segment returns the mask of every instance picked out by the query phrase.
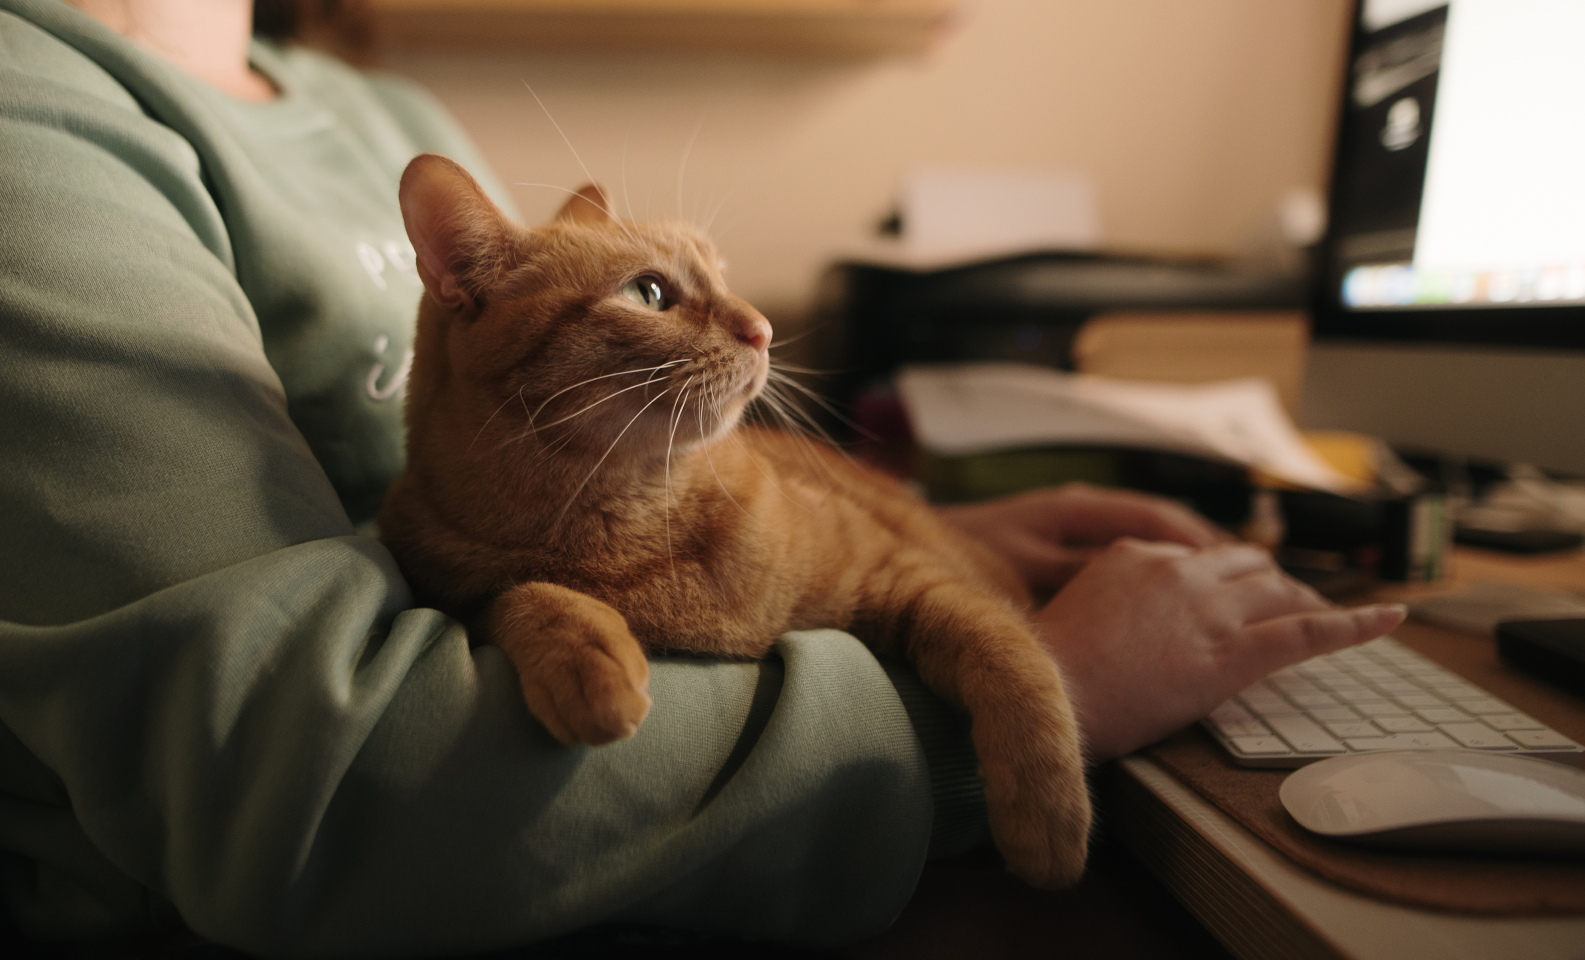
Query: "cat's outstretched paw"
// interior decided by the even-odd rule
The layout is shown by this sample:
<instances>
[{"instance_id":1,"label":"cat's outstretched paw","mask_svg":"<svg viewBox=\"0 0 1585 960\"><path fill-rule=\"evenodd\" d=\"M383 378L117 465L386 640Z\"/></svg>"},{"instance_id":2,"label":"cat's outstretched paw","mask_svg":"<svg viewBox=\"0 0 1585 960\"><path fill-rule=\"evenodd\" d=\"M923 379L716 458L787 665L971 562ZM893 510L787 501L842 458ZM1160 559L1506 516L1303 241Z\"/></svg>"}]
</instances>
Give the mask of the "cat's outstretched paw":
<instances>
[{"instance_id":1,"label":"cat's outstretched paw","mask_svg":"<svg viewBox=\"0 0 1585 960\"><path fill-rule=\"evenodd\" d=\"M1025 729L994 733L977 720L975 740L981 756L981 773L993 839L1010 871L1035 887L1061 890L1078 882L1084 871L1092 812L1082 757L1071 718L1047 717Z\"/></svg>"},{"instance_id":2,"label":"cat's outstretched paw","mask_svg":"<svg viewBox=\"0 0 1585 960\"><path fill-rule=\"evenodd\" d=\"M489 637L515 664L528 708L561 743L598 745L633 736L650 709L648 660L619 612L597 599L556 585L531 582L514 587L496 600L489 615Z\"/></svg>"}]
</instances>

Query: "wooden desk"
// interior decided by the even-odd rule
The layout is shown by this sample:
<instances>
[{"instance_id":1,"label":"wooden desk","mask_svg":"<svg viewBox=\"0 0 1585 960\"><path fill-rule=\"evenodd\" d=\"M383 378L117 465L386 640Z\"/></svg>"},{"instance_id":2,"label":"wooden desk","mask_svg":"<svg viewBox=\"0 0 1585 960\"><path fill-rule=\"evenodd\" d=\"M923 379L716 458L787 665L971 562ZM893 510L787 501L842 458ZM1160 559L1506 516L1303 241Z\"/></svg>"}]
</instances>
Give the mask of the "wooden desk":
<instances>
[{"instance_id":1,"label":"wooden desk","mask_svg":"<svg viewBox=\"0 0 1585 960\"><path fill-rule=\"evenodd\" d=\"M1326 881L1293 863L1145 757L1135 755L1107 768L1098 787L1102 807L1117 835L1236 957L1245 958L1355 958L1359 960L1462 960L1522 958L1572 960L1585 957L1585 916L1558 918L1474 918L1401 906L1362 896ZM1585 593L1585 552L1538 558L1517 558L1461 548L1454 555L1450 579L1439 584L1398 587L1382 592L1387 599L1408 599L1487 580ZM1505 689L1498 693L1576 740L1585 739L1585 703L1502 666ZM1402 641L1454 669L1476 657L1499 666L1492 640L1411 622L1395 632Z\"/></svg>"}]
</instances>

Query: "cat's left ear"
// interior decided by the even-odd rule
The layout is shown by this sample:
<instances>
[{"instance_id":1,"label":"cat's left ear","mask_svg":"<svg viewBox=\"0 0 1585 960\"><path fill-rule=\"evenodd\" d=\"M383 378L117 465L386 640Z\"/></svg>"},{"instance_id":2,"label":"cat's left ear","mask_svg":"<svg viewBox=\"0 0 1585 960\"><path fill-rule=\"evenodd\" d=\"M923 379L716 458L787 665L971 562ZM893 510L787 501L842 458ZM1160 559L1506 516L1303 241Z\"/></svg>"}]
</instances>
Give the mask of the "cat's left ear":
<instances>
[{"instance_id":1,"label":"cat's left ear","mask_svg":"<svg viewBox=\"0 0 1585 960\"><path fill-rule=\"evenodd\" d=\"M510 223L465 168L446 157L426 153L411 160L401 179L399 197L406 230L416 252L418 274L430 296L444 306L457 310L478 307L483 293L503 270Z\"/></svg>"},{"instance_id":2,"label":"cat's left ear","mask_svg":"<svg viewBox=\"0 0 1585 960\"><path fill-rule=\"evenodd\" d=\"M558 221L568 221L596 225L615 222L611 204L605 192L597 184L588 184L576 192L559 211L554 219Z\"/></svg>"}]
</instances>

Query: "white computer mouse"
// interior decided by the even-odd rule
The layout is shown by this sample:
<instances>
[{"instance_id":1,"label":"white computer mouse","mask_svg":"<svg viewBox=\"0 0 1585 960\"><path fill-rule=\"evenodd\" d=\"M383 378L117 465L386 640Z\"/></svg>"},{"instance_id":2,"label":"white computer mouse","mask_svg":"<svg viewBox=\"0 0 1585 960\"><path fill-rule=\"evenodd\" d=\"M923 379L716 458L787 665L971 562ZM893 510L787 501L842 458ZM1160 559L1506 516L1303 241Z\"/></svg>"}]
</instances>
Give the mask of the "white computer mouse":
<instances>
[{"instance_id":1,"label":"white computer mouse","mask_svg":"<svg viewBox=\"0 0 1585 960\"><path fill-rule=\"evenodd\" d=\"M1286 779L1280 788L1281 801L1300 826L1330 838L1379 846L1407 847L1448 852L1475 852L1578 857L1585 856L1585 771L1544 760L1469 750L1395 751L1330 758L1299 769Z\"/></svg>"}]
</instances>

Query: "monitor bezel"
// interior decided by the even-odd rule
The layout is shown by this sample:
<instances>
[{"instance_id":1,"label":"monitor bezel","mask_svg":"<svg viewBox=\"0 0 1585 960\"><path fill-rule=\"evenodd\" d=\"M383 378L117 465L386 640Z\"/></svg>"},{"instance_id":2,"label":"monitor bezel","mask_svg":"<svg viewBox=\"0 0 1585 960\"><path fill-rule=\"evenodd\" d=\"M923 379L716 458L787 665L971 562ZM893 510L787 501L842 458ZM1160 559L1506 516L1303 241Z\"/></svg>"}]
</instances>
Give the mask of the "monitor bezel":
<instances>
[{"instance_id":1,"label":"monitor bezel","mask_svg":"<svg viewBox=\"0 0 1585 960\"><path fill-rule=\"evenodd\" d=\"M1336 113L1328 188L1328 227L1317 247L1311 298L1312 336L1319 340L1380 341L1423 344L1480 345L1585 350L1585 304L1531 305L1520 307L1416 307L1387 310L1346 309L1332 281L1338 275L1337 198L1336 180L1344 154L1351 113L1346 107L1355 56L1364 35L1359 18L1364 0L1354 0L1350 29L1335 101Z\"/></svg>"}]
</instances>

